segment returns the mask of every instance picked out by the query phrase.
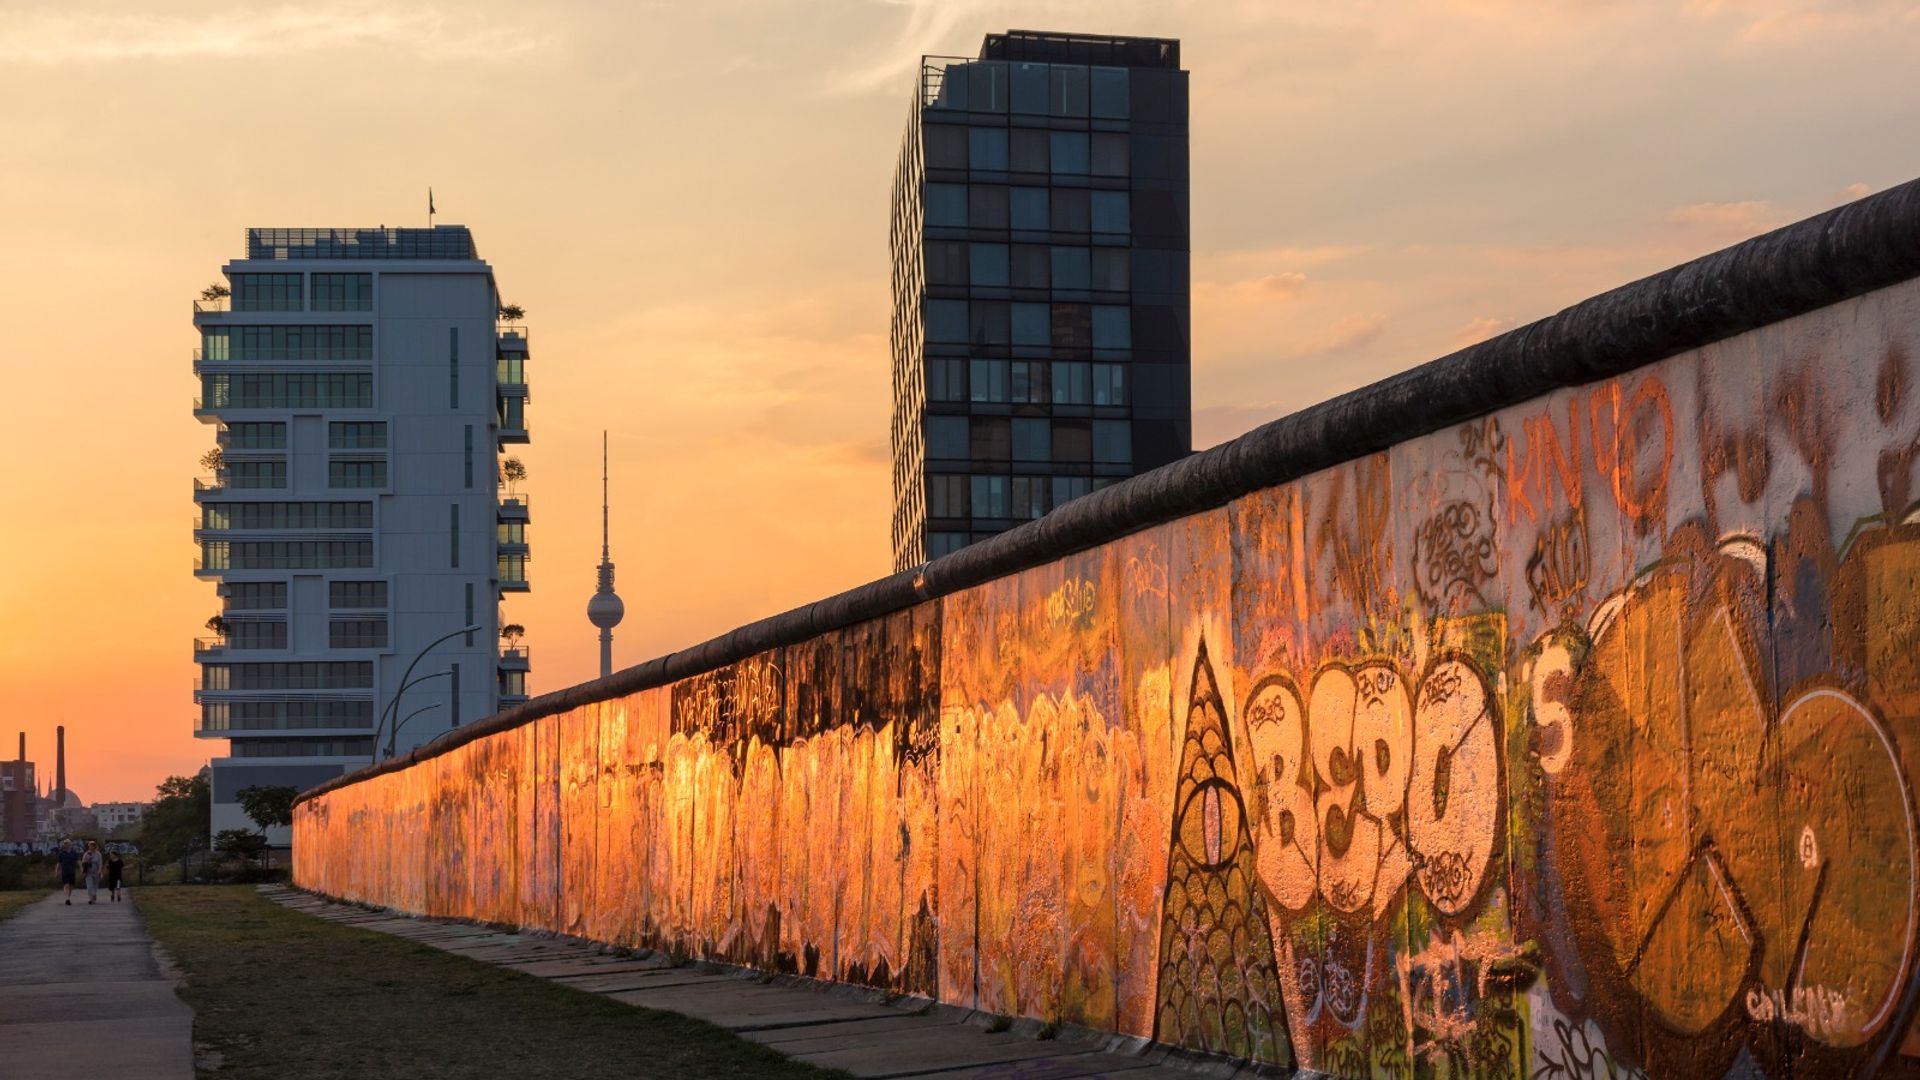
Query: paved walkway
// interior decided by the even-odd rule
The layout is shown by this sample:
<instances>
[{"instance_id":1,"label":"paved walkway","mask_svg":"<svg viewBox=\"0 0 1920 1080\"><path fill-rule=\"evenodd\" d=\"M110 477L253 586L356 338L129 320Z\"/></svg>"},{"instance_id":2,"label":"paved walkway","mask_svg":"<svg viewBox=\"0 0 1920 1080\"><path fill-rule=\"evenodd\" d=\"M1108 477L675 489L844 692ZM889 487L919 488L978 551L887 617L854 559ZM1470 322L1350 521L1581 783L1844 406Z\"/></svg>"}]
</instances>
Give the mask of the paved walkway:
<instances>
[{"instance_id":1,"label":"paved walkway","mask_svg":"<svg viewBox=\"0 0 1920 1080\"><path fill-rule=\"evenodd\" d=\"M162 972L128 889L121 903L86 903L84 890L76 890L74 905L66 906L57 892L0 923L0 1075L25 1078L72 1076L132 1077L189 1080L193 1075L192 1010L174 994L176 979Z\"/></svg>"},{"instance_id":2,"label":"paved walkway","mask_svg":"<svg viewBox=\"0 0 1920 1080\"><path fill-rule=\"evenodd\" d=\"M1164 1047L1139 1048L1139 1040L1036 1039L1034 1021L1017 1021L1010 1031L990 1032L991 1017L961 1009L911 1001L906 1008L885 1004L877 990L766 977L758 973L695 963L675 968L663 956L623 957L586 944L533 935L505 933L462 923L425 920L329 902L289 888L262 888L277 903L335 922L395 935L476 960L504 966L632 1004L689 1015L718 1025L800 1060L870 1078L914 1077L918 1080L1072 1080L1110 1076L1126 1080L1190 1080L1241 1075L1231 1063L1180 1060Z\"/></svg>"}]
</instances>

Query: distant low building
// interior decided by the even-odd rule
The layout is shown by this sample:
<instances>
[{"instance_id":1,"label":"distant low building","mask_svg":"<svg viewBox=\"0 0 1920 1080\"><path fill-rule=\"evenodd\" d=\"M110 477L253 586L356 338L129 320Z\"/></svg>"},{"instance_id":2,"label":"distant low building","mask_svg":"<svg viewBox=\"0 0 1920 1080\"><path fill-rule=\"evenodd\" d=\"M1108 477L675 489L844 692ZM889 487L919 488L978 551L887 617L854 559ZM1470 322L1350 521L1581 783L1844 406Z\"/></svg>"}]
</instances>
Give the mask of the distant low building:
<instances>
[{"instance_id":1,"label":"distant low building","mask_svg":"<svg viewBox=\"0 0 1920 1080\"><path fill-rule=\"evenodd\" d=\"M95 804L90 808L101 830L111 832L140 822L152 804L147 802L104 802Z\"/></svg>"}]
</instances>

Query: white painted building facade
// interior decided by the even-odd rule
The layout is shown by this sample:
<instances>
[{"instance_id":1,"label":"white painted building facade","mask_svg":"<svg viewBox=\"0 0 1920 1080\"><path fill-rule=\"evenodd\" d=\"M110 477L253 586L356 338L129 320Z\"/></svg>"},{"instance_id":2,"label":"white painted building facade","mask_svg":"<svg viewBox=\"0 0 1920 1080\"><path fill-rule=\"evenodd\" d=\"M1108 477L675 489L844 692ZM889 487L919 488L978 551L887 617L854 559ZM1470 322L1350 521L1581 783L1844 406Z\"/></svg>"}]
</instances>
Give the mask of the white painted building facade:
<instances>
[{"instance_id":1,"label":"white painted building facade","mask_svg":"<svg viewBox=\"0 0 1920 1080\"><path fill-rule=\"evenodd\" d=\"M212 623L195 643L197 736L228 741L228 754L212 759L212 830L253 827L235 799L249 785L286 784L303 789L384 755L389 744L399 753L526 697L527 649L501 646L499 600L526 587L526 496L503 497L497 483L502 448L526 441L526 330L497 325L501 301L492 272L461 225L428 229L250 229L245 255L220 268L231 294L195 304L197 418L215 426L218 458L195 484L197 576L219 584Z\"/></svg>"}]
</instances>

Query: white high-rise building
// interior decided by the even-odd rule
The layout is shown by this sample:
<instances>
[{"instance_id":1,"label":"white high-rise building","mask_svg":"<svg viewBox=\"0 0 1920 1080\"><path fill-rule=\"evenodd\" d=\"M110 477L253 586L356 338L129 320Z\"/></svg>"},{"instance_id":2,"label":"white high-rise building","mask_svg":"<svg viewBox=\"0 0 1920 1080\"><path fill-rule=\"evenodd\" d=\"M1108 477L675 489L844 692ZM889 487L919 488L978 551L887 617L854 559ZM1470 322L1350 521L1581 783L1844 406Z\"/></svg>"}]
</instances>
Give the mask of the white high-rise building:
<instances>
[{"instance_id":1,"label":"white high-rise building","mask_svg":"<svg viewBox=\"0 0 1920 1080\"><path fill-rule=\"evenodd\" d=\"M224 278L195 304L194 323L202 338L192 364L202 386L194 415L216 427L216 446L195 486L196 576L219 583L207 636L195 641L197 736L229 740L228 755L212 759L212 829L252 828L235 795L249 785L288 784L302 789L490 714L526 697L527 648L500 644L498 601L526 588L528 498L498 491L499 457L508 444L526 443L528 337L523 327L497 325L502 299L465 226L426 229L249 229L244 256L222 266Z\"/></svg>"}]
</instances>

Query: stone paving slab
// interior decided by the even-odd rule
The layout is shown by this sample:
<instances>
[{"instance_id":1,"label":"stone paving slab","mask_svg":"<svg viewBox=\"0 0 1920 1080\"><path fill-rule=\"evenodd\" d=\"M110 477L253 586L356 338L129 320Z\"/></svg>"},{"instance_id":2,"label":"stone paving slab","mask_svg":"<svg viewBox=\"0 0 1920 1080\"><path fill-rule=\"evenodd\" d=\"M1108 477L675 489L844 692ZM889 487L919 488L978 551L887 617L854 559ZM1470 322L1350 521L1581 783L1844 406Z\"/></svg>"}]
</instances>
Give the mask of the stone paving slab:
<instances>
[{"instance_id":1,"label":"stone paving slab","mask_svg":"<svg viewBox=\"0 0 1920 1080\"><path fill-rule=\"evenodd\" d=\"M288 888L264 887L267 898L316 917L416 941L462 957L509 968L629 1004L679 1013L720 1025L796 1059L866 1077L941 1080L1084 1080L1108 1075L1130 1080L1191 1080L1239 1075L1244 1071L1233 1063L1177 1060L1160 1047L1139 1054L1109 1052L1124 1040L1036 1039L1011 1031L989 1031L990 1017L919 1000L892 1003L879 992L833 984L807 983L697 963L673 966L664 955L613 953L592 945L451 922L437 922L329 902Z\"/></svg>"},{"instance_id":2,"label":"stone paving slab","mask_svg":"<svg viewBox=\"0 0 1920 1080\"><path fill-rule=\"evenodd\" d=\"M175 995L176 976L162 969L132 900L138 889L123 890L124 901L86 905L84 892L76 891L79 901L68 907L57 892L0 923L0 1075L25 1078L75 1075L188 1080L193 1076L192 1010Z\"/></svg>"}]
</instances>

